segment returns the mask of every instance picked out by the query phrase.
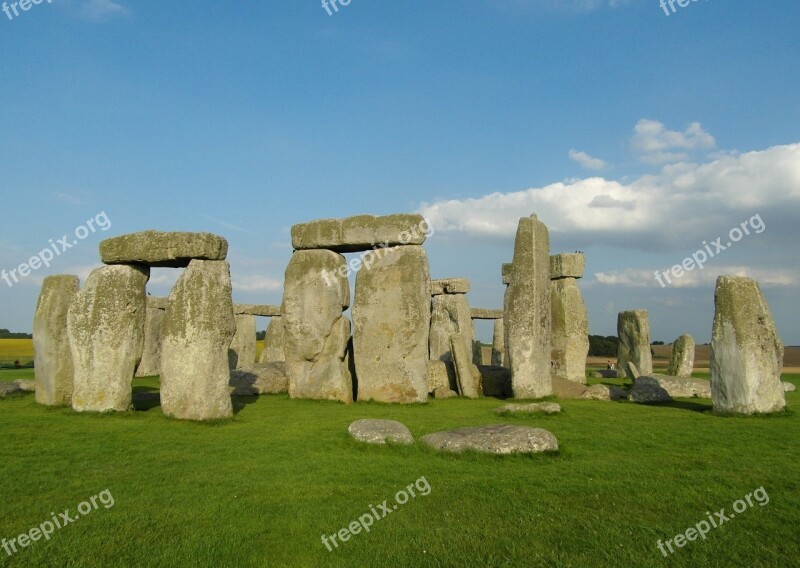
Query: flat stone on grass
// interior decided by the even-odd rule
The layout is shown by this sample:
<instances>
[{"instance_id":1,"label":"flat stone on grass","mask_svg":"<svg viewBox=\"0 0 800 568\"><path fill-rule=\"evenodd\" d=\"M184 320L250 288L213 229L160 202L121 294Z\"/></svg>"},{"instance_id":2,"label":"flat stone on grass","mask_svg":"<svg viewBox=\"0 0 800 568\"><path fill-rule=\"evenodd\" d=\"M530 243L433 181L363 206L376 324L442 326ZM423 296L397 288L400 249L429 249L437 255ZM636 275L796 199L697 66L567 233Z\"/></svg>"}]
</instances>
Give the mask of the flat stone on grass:
<instances>
[{"instance_id":1,"label":"flat stone on grass","mask_svg":"<svg viewBox=\"0 0 800 568\"><path fill-rule=\"evenodd\" d=\"M412 434L406 426L399 422L393 420L375 419L360 419L350 424L348 431L355 440L369 444L386 444L387 442L399 444L412 444L414 440Z\"/></svg>"},{"instance_id":2,"label":"flat stone on grass","mask_svg":"<svg viewBox=\"0 0 800 568\"><path fill-rule=\"evenodd\" d=\"M425 444L437 450L450 453L460 453L464 451L472 451L502 455L521 453L526 454L554 451L558 451L558 442L553 434L544 429L504 424L467 428L438 432L426 435L421 439Z\"/></svg>"},{"instance_id":3,"label":"flat stone on grass","mask_svg":"<svg viewBox=\"0 0 800 568\"><path fill-rule=\"evenodd\" d=\"M507 414L526 413L531 414L535 413L554 414L561 412L561 407L558 403L548 402L539 402L541 403L519 404L506 404L494 410L495 413L500 414Z\"/></svg>"}]
</instances>

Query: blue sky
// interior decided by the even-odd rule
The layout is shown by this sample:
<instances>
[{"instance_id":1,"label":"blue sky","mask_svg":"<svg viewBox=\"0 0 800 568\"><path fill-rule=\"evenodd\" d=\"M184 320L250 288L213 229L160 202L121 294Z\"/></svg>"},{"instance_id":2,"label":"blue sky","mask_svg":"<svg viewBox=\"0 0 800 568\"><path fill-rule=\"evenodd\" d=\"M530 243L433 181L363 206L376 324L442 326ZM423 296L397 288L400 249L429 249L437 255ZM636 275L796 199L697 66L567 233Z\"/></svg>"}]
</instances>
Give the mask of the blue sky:
<instances>
[{"instance_id":1,"label":"blue sky","mask_svg":"<svg viewBox=\"0 0 800 568\"><path fill-rule=\"evenodd\" d=\"M666 16L657 0L494 0L374 2L355 0L330 17L317 0L259 3L46 0L11 19L0 11L0 191L4 197L0 267L8 271L103 211L112 223L109 231L98 231L11 287L0 281L0 327L29 332L40 281L48 274L86 274L99 264L97 248L101 238L146 229L216 232L228 238L236 302L280 303L283 272L291 253L289 227L316 218L417 211L428 215L436 231L426 244L434 277L466 276L472 280L471 305L494 308L502 306L501 263L511 260L517 219L535 213L550 227L552 252L584 250L588 271L581 284L589 308L591 333L614 334L619 309L649 309L653 338L669 342L685 331L709 341L713 314L713 283L718 274L749 274L760 281L785 344L800 345L800 223L800 35L800 5L795 1L750 2L698 1ZM653 273L671 267L757 214L766 226L663 289ZM178 271L153 270L149 291L165 296Z\"/></svg>"}]
</instances>

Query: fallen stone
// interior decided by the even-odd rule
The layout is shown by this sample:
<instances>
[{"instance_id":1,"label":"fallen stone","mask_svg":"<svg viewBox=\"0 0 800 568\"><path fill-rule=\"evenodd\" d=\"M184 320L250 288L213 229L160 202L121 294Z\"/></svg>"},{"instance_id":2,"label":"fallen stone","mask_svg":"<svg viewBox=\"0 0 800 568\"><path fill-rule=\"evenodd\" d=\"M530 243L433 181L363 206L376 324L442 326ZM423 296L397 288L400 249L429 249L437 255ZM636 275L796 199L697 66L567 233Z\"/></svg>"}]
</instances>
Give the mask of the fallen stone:
<instances>
[{"instance_id":1,"label":"fallen stone","mask_svg":"<svg viewBox=\"0 0 800 568\"><path fill-rule=\"evenodd\" d=\"M406 444L412 444L414 440L412 434L406 426L399 422L393 420L371 419L362 419L351 423L348 429L349 433L355 440L369 444L375 444L382 445L387 443Z\"/></svg>"},{"instance_id":2,"label":"fallen stone","mask_svg":"<svg viewBox=\"0 0 800 568\"><path fill-rule=\"evenodd\" d=\"M505 315L506 344L508 348L514 396L518 398L540 398L553 394L550 369L551 353L551 307L549 265L549 234L546 226L537 219L536 214L520 219L515 241L513 266L510 283L507 293L507 307Z\"/></svg>"},{"instance_id":3,"label":"fallen stone","mask_svg":"<svg viewBox=\"0 0 800 568\"><path fill-rule=\"evenodd\" d=\"M266 394L274 394L287 393L289 389L289 380L285 370L285 364L280 362L258 364L252 367L231 371L231 376L229 384L232 396L254 396Z\"/></svg>"},{"instance_id":4,"label":"fallen stone","mask_svg":"<svg viewBox=\"0 0 800 568\"><path fill-rule=\"evenodd\" d=\"M268 305L244 304L234 304L234 315L246 315L268 317L278 317L282 315L280 306Z\"/></svg>"},{"instance_id":5,"label":"fallen stone","mask_svg":"<svg viewBox=\"0 0 800 568\"><path fill-rule=\"evenodd\" d=\"M582 253L563 253L550 256L550 276L551 280L556 280L564 278L570 278L579 279L583 277L585 269L585 255Z\"/></svg>"},{"instance_id":6,"label":"fallen stone","mask_svg":"<svg viewBox=\"0 0 800 568\"><path fill-rule=\"evenodd\" d=\"M788 382L782 382L782 387L783 385L784 392L794 392L796 391L796 387L797 386L792 383Z\"/></svg>"},{"instance_id":7,"label":"fallen stone","mask_svg":"<svg viewBox=\"0 0 800 568\"><path fill-rule=\"evenodd\" d=\"M623 400L628 398L628 393L626 390L619 387L600 384L596 384L588 388L580 398L591 400L603 400L614 401Z\"/></svg>"},{"instance_id":8,"label":"fallen stone","mask_svg":"<svg viewBox=\"0 0 800 568\"><path fill-rule=\"evenodd\" d=\"M604 377L603 373L596 371L591 371L593 372L589 372L589 377L592 378L604 378Z\"/></svg>"},{"instance_id":9,"label":"fallen stone","mask_svg":"<svg viewBox=\"0 0 800 568\"><path fill-rule=\"evenodd\" d=\"M633 402L640 404L656 403L661 402L668 402L673 399L668 392L655 381L647 380L652 377L642 377L635 382L633 387L629 392L629 399Z\"/></svg>"},{"instance_id":10,"label":"fallen stone","mask_svg":"<svg viewBox=\"0 0 800 568\"><path fill-rule=\"evenodd\" d=\"M448 388L440 387L434 390L433 395L435 399L442 399L454 397L458 397L458 393Z\"/></svg>"},{"instance_id":11,"label":"fallen stone","mask_svg":"<svg viewBox=\"0 0 800 568\"><path fill-rule=\"evenodd\" d=\"M0 382L0 398L4 398L9 395L18 393L23 392L19 385L14 383Z\"/></svg>"},{"instance_id":12,"label":"fallen stone","mask_svg":"<svg viewBox=\"0 0 800 568\"><path fill-rule=\"evenodd\" d=\"M431 312L430 282L428 260L424 248L417 246L404 246L389 254L370 253L365 256L365 265L370 262L370 269L359 271L356 278L355 302L353 308L355 365L358 375L358 399L382 402L414 403L427 401L427 368Z\"/></svg>"},{"instance_id":13,"label":"fallen stone","mask_svg":"<svg viewBox=\"0 0 800 568\"><path fill-rule=\"evenodd\" d=\"M785 395L781 382L784 348L778 336L770 310L757 282L747 277L721 276L717 280L715 294L715 313L711 346L711 386L714 411L720 413L745 414L780 412L785 408Z\"/></svg>"},{"instance_id":14,"label":"fallen stone","mask_svg":"<svg viewBox=\"0 0 800 568\"><path fill-rule=\"evenodd\" d=\"M559 378L553 378L552 381L553 395L559 398L566 399L576 399L581 398L588 388L586 385L577 382Z\"/></svg>"},{"instance_id":15,"label":"fallen stone","mask_svg":"<svg viewBox=\"0 0 800 568\"><path fill-rule=\"evenodd\" d=\"M520 453L527 454L554 451L558 451L558 442L553 434L544 429L504 424L471 428L465 428L428 434L422 438L422 442L440 451L452 453L460 453L464 451L472 451L502 455Z\"/></svg>"},{"instance_id":16,"label":"fallen stone","mask_svg":"<svg viewBox=\"0 0 800 568\"><path fill-rule=\"evenodd\" d=\"M162 347L160 363L161 405L164 414L179 419L200 421L232 417L233 410L228 386L230 379L228 352L236 328L231 296L232 290L229 266L226 261L192 260L171 291L169 308L163 321L161 333Z\"/></svg>"},{"instance_id":17,"label":"fallen stone","mask_svg":"<svg viewBox=\"0 0 800 568\"><path fill-rule=\"evenodd\" d=\"M141 361L136 370L135 377L145 377L156 376L160 374L159 368L161 347L160 337L161 329L161 325L165 316L165 310L156 308L149 307L150 303L148 301L146 311L143 350Z\"/></svg>"},{"instance_id":18,"label":"fallen stone","mask_svg":"<svg viewBox=\"0 0 800 568\"><path fill-rule=\"evenodd\" d=\"M72 398L72 408L79 412L128 411L131 405L132 382L136 368L142 357L146 316L146 284L149 279L149 268L140 266L114 265L93 270L84 285L71 302L68 315L68 333L74 368L74 388Z\"/></svg>"},{"instance_id":19,"label":"fallen stone","mask_svg":"<svg viewBox=\"0 0 800 568\"><path fill-rule=\"evenodd\" d=\"M436 296L446 294L466 294L470 289L470 283L468 279L464 278L450 278L448 279L437 279L431 280L431 295Z\"/></svg>"},{"instance_id":20,"label":"fallen stone","mask_svg":"<svg viewBox=\"0 0 800 568\"><path fill-rule=\"evenodd\" d=\"M561 412L561 407L559 404L551 402L540 402L542 403L519 404L506 404L494 410L495 413L499 414L534 413L555 414Z\"/></svg>"},{"instance_id":21,"label":"fallen stone","mask_svg":"<svg viewBox=\"0 0 800 568\"><path fill-rule=\"evenodd\" d=\"M126 264L138 264L153 267L167 267L180 268L187 267L192 259L207 260L224 260L227 254L228 244L224 238L210 233L144 231L111 238L101 241L100 248L101 261L107 265Z\"/></svg>"},{"instance_id":22,"label":"fallen stone","mask_svg":"<svg viewBox=\"0 0 800 568\"><path fill-rule=\"evenodd\" d=\"M499 309L472 308L470 315L471 319L476 320L502 320L504 316L503 310Z\"/></svg>"},{"instance_id":23,"label":"fallen stone","mask_svg":"<svg viewBox=\"0 0 800 568\"><path fill-rule=\"evenodd\" d=\"M18 385L21 390L25 392L35 392L36 388L35 381L31 380L22 379L18 379L12 382L17 385Z\"/></svg>"},{"instance_id":24,"label":"fallen stone","mask_svg":"<svg viewBox=\"0 0 800 568\"><path fill-rule=\"evenodd\" d=\"M384 216L363 215L340 219L324 219L296 225L291 227L292 245L295 250L324 249L344 253L367 251L379 246L386 247L401 245L421 245L432 232L432 227L422 216L414 214L396 214Z\"/></svg>"},{"instance_id":25,"label":"fallen stone","mask_svg":"<svg viewBox=\"0 0 800 568\"><path fill-rule=\"evenodd\" d=\"M39 404L55 406L70 406L73 392L74 372L72 357L67 330L68 312L69 306L79 292L79 280L77 276L60 275L46 277L43 282L34 316L33 329L33 336L35 379L38 385L36 400Z\"/></svg>"},{"instance_id":26,"label":"fallen stone","mask_svg":"<svg viewBox=\"0 0 800 568\"><path fill-rule=\"evenodd\" d=\"M685 378L659 374L651 374L653 375L639 376L636 380L637 385L641 381L649 382L662 388L673 398L692 398L694 397L711 399L711 389L709 381L700 379Z\"/></svg>"},{"instance_id":27,"label":"fallen stone","mask_svg":"<svg viewBox=\"0 0 800 568\"><path fill-rule=\"evenodd\" d=\"M633 362L638 369L639 373L643 375L649 375L653 373L648 311L644 310L619 312L617 328L619 341L617 364L619 372L618 376L622 379L626 376L631 379L637 378L629 369L628 362Z\"/></svg>"},{"instance_id":28,"label":"fallen stone","mask_svg":"<svg viewBox=\"0 0 800 568\"><path fill-rule=\"evenodd\" d=\"M695 342L691 335L685 334L675 340L672 346L669 364L668 366L667 375L686 378L691 377L693 371L695 354Z\"/></svg>"}]
</instances>

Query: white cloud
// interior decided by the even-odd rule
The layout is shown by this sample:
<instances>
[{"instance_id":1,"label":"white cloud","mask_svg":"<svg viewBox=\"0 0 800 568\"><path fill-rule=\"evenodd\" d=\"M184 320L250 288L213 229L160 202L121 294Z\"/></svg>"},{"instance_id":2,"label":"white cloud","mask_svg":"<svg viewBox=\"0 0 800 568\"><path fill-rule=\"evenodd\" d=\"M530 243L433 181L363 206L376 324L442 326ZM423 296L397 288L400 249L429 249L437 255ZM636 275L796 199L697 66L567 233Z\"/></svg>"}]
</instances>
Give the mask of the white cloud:
<instances>
[{"instance_id":1,"label":"white cloud","mask_svg":"<svg viewBox=\"0 0 800 568\"><path fill-rule=\"evenodd\" d=\"M110 0L85 0L81 6L81 15L86 18L95 21L102 21L117 16L126 16L130 14L129 9L121 4Z\"/></svg>"},{"instance_id":2,"label":"white cloud","mask_svg":"<svg viewBox=\"0 0 800 568\"><path fill-rule=\"evenodd\" d=\"M688 243L693 247L705 239L713 238L759 213L771 230L783 233L788 237L800 237L800 224L787 222L771 225L771 221L782 219L800 207L800 143L735 155L726 155L704 164L683 163L665 166L657 175L646 175L625 183L597 177L562 182L510 193L494 193L475 198L422 203L418 211L430 220L438 233L503 238L513 237L520 217L534 213L548 226L552 237L560 236L577 248L598 244L648 251L661 250L684 250Z\"/></svg>"},{"instance_id":3,"label":"white cloud","mask_svg":"<svg viewBox=\"0 0 800 568\"><path fill-rule=\"evenodd\" d=\"M597 158L591 156L585 152L572 149L569 152L569 158L581 165L584 169L600 170L604 169L609 165L604 160Z\"/></svg>"},{"instance_id":4,"label":"white cloud","mask_svg":"<svg viewBox=\"0 0 800 568\"><path fill-rule=\"evenodd\" d=\"M684 272L678 279L669 274L669 283L662 274L661 280L664 284L664 288L702 288L714 285L719 275L745 276L757 280L761 286L772 287L788 287L797 286L800 282L796 271L781 269L762 269L739 265L714 265L710 261L703 269ZM655 276L655 270L647 269L627 269L617 271L599 272L594 274L596 281L604 285L639 288L663 288ZM659 268L659 273L667 270Z\"/></svg>"},{"instance_id":5,"label":"white cloud","mask_svg":"<svg viewBox=\"0 0 800 568\"><path fill-rule=\"evenodd\" d=\"M246 275L234 277L232 282L234 291L248 291L271 292L283 290L283 281L281 280L261 275Z\"/></svg>"},{"instance_id":6,"label":"white cloud","mask_svg":"<svg viewBox=\"0 0 800 568\"><path fill-rule=\"evenodd\" d=\"M667 130L666 126L661 122L645 119L641 119L634 128L634 134L631 141L631 149L638 154L641 161L654 165L672 162L689 160L691 150L712 149L717 145L714 137L704 130L699 122L694 122L689 125L684 132Z\"/></svg>"}]
</instances>

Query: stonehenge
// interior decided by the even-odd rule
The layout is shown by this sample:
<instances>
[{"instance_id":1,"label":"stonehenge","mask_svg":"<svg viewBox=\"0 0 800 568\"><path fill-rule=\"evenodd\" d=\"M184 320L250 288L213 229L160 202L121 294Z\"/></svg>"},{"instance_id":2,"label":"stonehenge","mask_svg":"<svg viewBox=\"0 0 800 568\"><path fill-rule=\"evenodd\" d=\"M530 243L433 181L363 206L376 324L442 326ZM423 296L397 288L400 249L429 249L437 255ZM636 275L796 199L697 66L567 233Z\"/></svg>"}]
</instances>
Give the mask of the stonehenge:
<instances>
[{"instance_id":1,"label":"stonehenge","mask_svg":"<svg viewBox=\"0 0 800 568\"><path fill-rule=\"evenodd\" d=\"M281 363L285 362L285 330L283 320L281 316L273 316L266 329L264 341L264 347L259 358L259 363Z\"/></svg>"},{"instance_id":2,"label":"stonehenge","mask_svg":"<svg viewBox=\"0 0 800 568\"><path fill-rule=\"evenodd\" d=\"M161 343L160 339L161 327L165 314L166 310L161 308L151 307L150 297L148 296L146 311L143 351L141 361L134 376L139 377L155 376L160 374L160 361Z\"/></svg>"},{"instance_id":3,"label":"stonehenge","mask_svg":"<svg viewBox=\"0 0 800 568\"><path fill-rule=\"evenodd\" d=\"M234 309L235 319L235 332L228 351L229 366L231 370L252 366L256 361L256 320L254 315L244 314L236 314Z\"/></svg>"},{"instance_id":4,"label":"stonehenge","mask_svg":"<svg viewBox=\"0 0 800 568\"><path fill-rule=\"evenodd\" d=\"M432 300L429 341L429 354L430 360L440 360L452 365L453 359L451 344L451 336L458 333L468 353L473 352L474 333L470 307L465 295L469 290L469 282L464 279L450 279L448 280L431 280L431 287Z\"/></svg>"},{"instance_id":5,"label":"stonehenge","mask_svg":"<svg viewBox=\"0 0 800 568\"><path fill-rule=\"evenodd\" d=\"M617 368L619 378L627 377L633 380L637 378L628 365L632 362L642 375L651 375L653 371L650 339L649 316L646 310L621 311L618 315L617 329L619 340Z\"/></svg>"},{"instance_id":6,"label":"stonehenge","mask_svg":"<svg viewBox=\"0 0 800 568\"><path fill-rule=\"evenodd\" d=\"M585 372L586 360L589 350L588 336L589 332L588 313L576 280L583 277L585 262L583 253L555 254L550 257L550 281L552 324L552 360L551 373L552 377L582 383L586 382Z\"/></svg>"},{"instance_id":7,"label":"stonehenge","mask_svg":"<svg viewBox=\"0 0 800 568\"><path fill-rule=\"evenodd\" d=\"M695 351L695 342L691 335L683 334L673 342L667 373L668 375L685 378L691 377L694 365Z\"/></svg>"},{"instance_id":8,"label":"stonehenge","mask_svg":"<svg viewBox=\"0 0 800 568\"><path fill-rule=\"evenodd\" d=\"M715 293L715 310L711 346L711 392L714 411L719 413L748 415L758 413L776 413L785 408L785 394L781 382L784 348L778 336L771 312L756 281L747 277L721 276L717 279Z\"/></svg>"}]
</instances>

